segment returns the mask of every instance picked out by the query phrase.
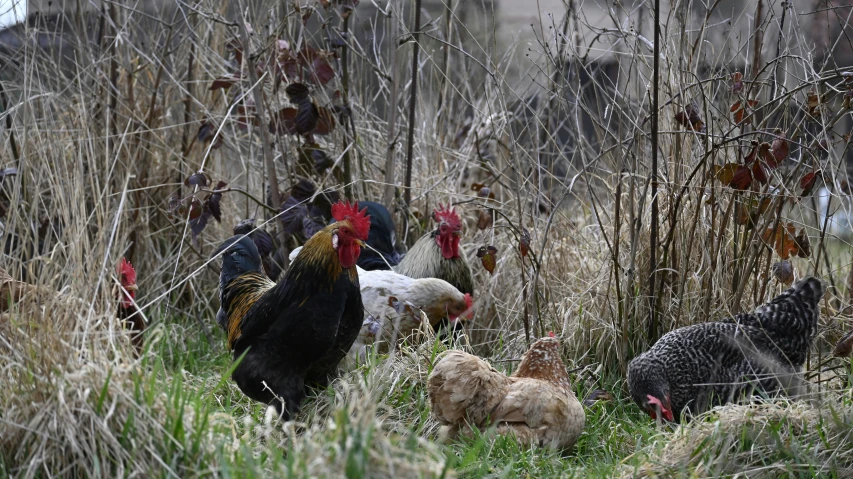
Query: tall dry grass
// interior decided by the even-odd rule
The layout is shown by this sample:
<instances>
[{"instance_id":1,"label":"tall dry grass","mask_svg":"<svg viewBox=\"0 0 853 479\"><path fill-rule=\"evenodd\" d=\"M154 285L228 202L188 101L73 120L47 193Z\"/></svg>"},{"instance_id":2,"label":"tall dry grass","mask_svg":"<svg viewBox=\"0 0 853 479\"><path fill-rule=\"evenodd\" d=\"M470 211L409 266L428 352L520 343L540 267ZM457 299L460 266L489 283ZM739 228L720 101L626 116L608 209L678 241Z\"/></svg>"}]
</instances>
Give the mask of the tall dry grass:
<instances>
[{"instance_id":1,"label":"tall dry grass","mask_svg":"<svg viewBox=\"0 0 853 479\"><path fill-rule=\"evenodd\" d=\"M649 8L614 9L597 21L573 0L553 15L542 12L528 57L499 34L491 6L448 3L433 11L448 21L424 23L415 124L405 122L411 81L410 48L399 43L410 33L410 6L391 0L379 11L362 5L346 23L341 8L273 2L240 3L232 8L206 1L147 11L109 2L102 11L69 10L59 52L36 46L57 36L44 16L21 28L21 47L3 52L2 166L18 170L2 180L4 254L0 265L17 277L60 293L55 303L14 305L0 323L3 387L0 391L0 457L7 473L25 475L203 474L200 465L213 456L237 469L281 446L293 452L283 464L310 477L357 466L375 476L401 474L440 475L449 464L437 449L406 426L424 412L386 399L421 385L431 352L422 350L347 376L310 407L304 424L292 431L241 422L252 408L226 380L199 372L174 338L204 338L210 351L223 345L215 326L218 264L208 256L238 221L253 216L279 239L269 183L273 168L284 196L300 176L359 199L382 199L388 190L401 237L410 245L426 229L430 210L440 202L456 204L466 219L465 249L476 273L478 315L468 331L473 351L502 359L518 358L531 337L553 329L563 338L565 358L602 377L622 374L629 360L669 329L752 308L783 289L768 272L779 256L762 242L762 232L784 221L805 229L811 242L811 256L793 260L798 275L817 274L832 281L811 368L838 366L824 360L827 347L850 323L846 285L851 263L847 240L822 227L813 193L801 198L800 177L816 167L823 171L831 202L825 214L841 215L850 207L844 194L847 72L815 57L802 13L773 7L732 22L738 27L725 33L720 12L679 4L662 36L660 77L651 76ZM336 163L332 171L308 172L299 161L299 138L267 129L272 113L291 104L283 90L272 83L277 40L336 50L335 79L312 93L319 105L346 103L353 116L317 142ZM767 186L741 193L715 179L713 166L743 161L754 139L771 142L778 127L792 149ZM115 316L115 264L126 254L139 273L139 303L149 321L147 354L135 361ZM195 194L183 181L198 170L241 190L224 193L222 223L212 221L194 242L187 217L170 211L170 197ZM648 90L655 84L660 91L659 218L651 216ZM226 91L209 89L213 80L235 70L233 46L247 38L257 67ZM760 100L751 126L737 126L728 106L744 94ZM406 129L413 128L412 204L402 204ZM481 268L474 254L484 244L499 249L494 275ZM694 104L706 131L690 131L674 117ZM773 204L746 222L738 219L738 203L750 205L765 196ZM807 114L809 89L825 94L823 112ZM270 113L256 122L241 119L252 100ZM733 92L730 74L744 72L747 92ZM204 124L211 125L222 146L198 136ZM518 243L527 230L531 253L523 258ZM297 240L284 237L278 247L288 250ZM221 376L226 379L228 364L217 358ZM493 200L471 188L489 187ZM478 229L482 212L493 224ZM649 236L652 222L659 224L659 237ZM434 423L416 433L433 434ZM345 24L351 35L337 39Z\"/></svg>"}]
</instances>

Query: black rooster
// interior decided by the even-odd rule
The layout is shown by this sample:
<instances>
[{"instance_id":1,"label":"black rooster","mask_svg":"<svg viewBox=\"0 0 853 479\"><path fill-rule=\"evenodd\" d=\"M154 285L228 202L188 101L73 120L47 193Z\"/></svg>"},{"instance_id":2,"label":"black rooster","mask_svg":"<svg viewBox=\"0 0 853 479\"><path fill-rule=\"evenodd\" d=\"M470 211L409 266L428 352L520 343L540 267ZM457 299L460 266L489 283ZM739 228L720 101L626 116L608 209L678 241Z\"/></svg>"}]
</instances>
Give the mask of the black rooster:
<instances>
[{"instance_id":1,"label":"black rooster","mask_svg":"<svg viewBox=\"0 0 853 479\"><path fill-rule=\"evenodd\" d=\"M326 386L357 336L363 321L363 309L356 266L362 242L368 235L370 220L357 204L337 203L331 209L337 222L323 229L307 241L301 253L277 284L266 278L256 244L248 237L232 237L218 249L224 254L220 280L221 309L216 318L227 331L229 344L236 358L246 355L231 376L243 392L252 399L274 405L284 420L289 420L298 412L307 385Z\"/></svg>"},{"instance_id":2,"label":"black rooster","mask_svg":"<svg viewBox=\"0 0 853 479\"><path fill-rule=\"evenodd\" d=\"M366 243L370 247L364 249L358 261L358 266L367 271L378 270L389 270L400 262L402 256L395 250L396 236L396 229L390 212L381 204L370 201L362 201L360 205L366 208L371 219L370 232Z\"/></svg>"},{"instance_id":3,"label":"black rooster","mask_svg":"<svg viewBox=\"0 0 853 479\"><path fill-rule=\"evenodd\" d=\"M677 329L666 334L648 351L633 359L628 368L628 387L634 401L654 418L659 416L670 421L679 421L681 412L688 411L692 414L698 414L716 405L739 400L756 390L768 394L790 391L800 382L797 374L805 362L809 348L816 334L819 313L818 304L824 292L824 287L820 280L810 277L799 282L767 304L756 309L754 313L742 313L726 321L703 323Z\"/></svg>"}]
</instances>

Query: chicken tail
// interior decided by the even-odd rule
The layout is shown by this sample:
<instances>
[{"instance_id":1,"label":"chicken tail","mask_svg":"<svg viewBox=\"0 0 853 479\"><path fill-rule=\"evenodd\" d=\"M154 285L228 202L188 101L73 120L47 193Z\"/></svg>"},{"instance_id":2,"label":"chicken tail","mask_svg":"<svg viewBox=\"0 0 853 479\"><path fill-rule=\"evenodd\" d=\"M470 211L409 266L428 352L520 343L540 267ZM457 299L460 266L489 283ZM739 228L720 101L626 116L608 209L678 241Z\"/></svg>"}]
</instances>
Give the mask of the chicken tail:
<instances>
[{"instance_id":1,"label":"chicken tail","mask_svg":"<svg viewBox=\"0 0 853 479\"><path fill-rule=\"evenodd\" d=\"M814 277L808 277L801 280L767 304L758 308L755 313L771 321L796 319L800 321L804 319L815 325L819 314L819 302L825 291L825 287L822 281ZM790 324L796 330L809 329L797 324Z\"/></svg>"},{"instance_id":2,"label":"chicken tail","mask_svg":"<svg viewBox=\"0 0 853 479\"><path fill-rule=\"evenodd\" d=\"M796 283L789 291L792 297L806 304L811 309L816 309L819 302L825 291L825 285L820 279L810 276Z\"/></svg>"}]
</instances>

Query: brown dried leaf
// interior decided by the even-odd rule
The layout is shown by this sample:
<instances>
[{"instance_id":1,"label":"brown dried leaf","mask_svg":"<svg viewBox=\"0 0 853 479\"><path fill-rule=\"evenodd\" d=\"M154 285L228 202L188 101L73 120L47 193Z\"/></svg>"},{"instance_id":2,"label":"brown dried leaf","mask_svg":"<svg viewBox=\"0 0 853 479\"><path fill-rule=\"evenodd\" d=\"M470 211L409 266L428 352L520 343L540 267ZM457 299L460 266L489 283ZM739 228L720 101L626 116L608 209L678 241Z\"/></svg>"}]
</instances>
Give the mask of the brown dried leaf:
<instances>
[{"instance_id":1,"label":"brown dried leaf","mask_svg":"<svg viewBox=\"0 0 853 479\"><path fill-rule=\"evenodd\" d=\"M222 88L227 91L230 87L234 85L240 81L240 74L238 74L221 77L214 80L209 88L210 91L216 90Z\"/></svg>"},{"instance_id":2,"label":"brown dried leaf","mask_svg":"<svg viewBox=\"0 0 853 479\"><path fill-rule=\"evenodd\" d=\"M684 109L675 114L675 120L684 127L699 132L705 132L705 124L700 115L697 107L692 103L684 107Z\"/></svg>"},{"instance_id":3,"label":"brown dried leaf","mask_svg":"<svg viewBox=\"0 0 853 479\"><path fill-rule=\"evenodd\" d=\"M478 197L486 199L487 201L490 200L495 199L495 195L493 191L488 187L484 186L478 190Z\"/></svg>"},{"instance_id":4,"label":"brown dried leaf","mask_svg":"<svg viewBox=\"0 0 853 479\"><path fill-rule=\"evenodd\" d=\"M312 133L319 135L326 135L332 132L336 125L334 112L330 109L325 107L316 107L318 115L318 121Z\"/></svg>"},{"instance_id":5,"label":"brown dried leaf","mask_svg":"<svg viewBox=\"0 0 853 479\"><path fill-rule=\"evenodd\" d=\"M185 186L195 186L206 187L210 182L210 178L204 172L200 171L193 174L184 181Z\"/></svg>"},{"instance_id":6,"label":"brown dried leaf","mask_svg":"<svg viewBox=\"0 0 853 479\"><path fill-rule=\"evenodd\" d=\"M777 166L776 158L773 154L771 144L766 142L762 142L758 147L758 160L762 162L767 166L771 168L776 168Z\"/></svg>"},{"instance_id":7,"label":"brown dried leaf","mask_svg":"<svg viewBox=\"0 0 853 479\"><path fill-rule=\"evenodd\" d=\"M492 226L493 222L493 215L488 209L484 209L479 212L477 227L481 230L485 230Z\"/></svg>"},{"instance_id":8,"label":"brown dried leaf","mask_svg":"<svg viewBox=\"0 0 853 479\"><path fill-rule=\"evenodd\" d=\"M519 249L522 257L526 257L528 254L530 246L530 240L531 240L529 231L525 228L522 228L522 232L520 236L519 243Z\"/></svg>"},{"instance_id":9,"label":"brown dried leaf","mask_svg":"<svg viewBox=\"0 0 853 479\"><path fill-rule=\"evenodd\" d=\"M742 226L746 225L750 226L750 227L754 225L751 211L743 202L739 201L735 205L735 215L734 220L736 224Z\"/></svg>"},{"instance_id":10,"label":"brown dried leaf","mask_svg":"<svg viewBox=\"0 0 853 479\"><path fill-rule=\"evenodd\" d=\"M820 105L820 98L816 92L816 91L812 89L807 92L806 108L809 115L815 116L818 112Z\"/></svg>"},{"instance_id":11,"label":"brown dried leaf","mask_svg":"<svg viewBox=\"0 0 853 479\"><path fill-rule=\"evenodd\" d=\"M289 85L284 89L286 93L291 102L297 104L302 101L308 99L310 91L308 87L302 83L295 82Z\"/></svg>"},{"instance_id":12,"label":"brown dried leaf","mask_svg":"<svg viewBox=\"0 0 853 479\"><path fill-rule=\"evenodd\" d=\"M739 72L734 72L731 77L732 83L731 90L736 93L743 90L743 73Z\"/></svg>"},{"instance_id":13,"label":"brown dried leaf","mask_svg":"<svg viewBox=\"0 0 853 479\"><path fill-rule=\"evenodd\" d=\"M744 166L739 166L735 172L731 182L727 185L735 189L742 190L746 190L750 187L752 180L752 171L748 168Z\"/></svg>"},{"instance_id":14,"label":"brown dried leaf","mask_svg":"<svg viewBox=\"0 0 853 479\"><path fill-rule=\"evenodd\" d=\"M821 172L820 170L816 170L805 175L801 178L800 183L800 187L802 188L801 197L807 196L811 192L815 185L818 177L819 177Z\"/></svg>"},{"instance_id":15,"label":"brown dried leaf","mask_svg":"<svg viewBox=\"0 0 853 479\"><path fill-rule=\"evenodd\" d=\"M805 229L806 228L802 228L798 233L794 239L798 248L798 256L805 258L808 258L811 254L810 241Z\"/></svg>"},{"instance_id":16,"label":"brown dried leaf","mask_svg":"<svg viewBox=\"0 0 853 479\"><path fill-rule=\"evenodd\" d=\"M789 145L786 139L777 137L773 140L771 148L772 154L775 160L777 165L784 161L787 157L789 153Z\"/></svg>"},{"instance_id":17,"label":"brown dried leaf","mask_svg":"<svg viewBox=\"0 0 853 479\"><path fill-rule=\"evenodd\" d=\"M752 171L752 177L761 184L765 184L769 181L767 176L761 163L757 161L753 164Z\"/></svg>"},{"instance_id":18,"label":"brown dried leaf","mask_svg":"<svg viewBox=\"0 0 853 479\"><path fill-rule=\"evenodd\" d=\"M297 114L294 120L297 133L305 135L313 132L319 121L319 113L316 106L311 101L306 98L298 102Z\"/></svg>"},{"instance_id":19,"label":"brown dried leaf","mask_svg":"<svg viewBox=\"0 0 853 479\"><path fill-rule=\"evenodd\" d=\"M496 266L496 255L498 250L492 245L483 246L478 249L477 255L481 260L483 267L492 275Z\"/></svg>"},{"instance_id":20,"label":"brown dried leaf","mask_svg":"<svg viewBox=\"0 0 853 479\"><path fill-rule=\"evenodd\" d=\"M276 116L270 123L270 132L273 133L278 131L278 133L283 135L288 134L297 134L295 120L297 113L297 108L286 107L281 109Z\"/></svg>"},{"instance_id":21,"label":"brown dried leaf","mask_svg":"<svg viewBox=\"0 0 853 479\"><path fill-rule=\"evenodd\" d=\"M796 256L799 252L798 246L794 236L796 229L794 225L790 223L779 224L775 230L771 227L766 229L762 235L762 239L767 245L772 246L781 259L786 260L792 256Z\"/></svg>"},{"instance_id":22,"label":"brown dried leaf","mask_svg":"<svg viewBox=\"0 0 853 479\"><path fill-rule=\"evenodd\" d=\"M202 214L204 209L202 203L197 199L193 198L190 203L189 215L189 219L192 220L198 219ZM181 211L182 214L186 214L185 208L182 208L183 211Z\"/></svg>"},{"instance_id":23,"label":"brown dried leaf","mask_svg":"<svg viewBox=\"0 0 853 479\"><path fill-rule=\"evenodd\" d=\"M736 124L747 123L751 123L751 116L747 116L747 109L755 108L758 104L758 100L747 100L745 105L743 102L739 101L736 102L731 105L730 110L733 114L734 120Z\"/></svg>"},{"instance_id":24,"label":"brown dried leaf","mask_svg":"<svg viewBox=\"0 0 853 479\"><path fill-rule=\"evenodd\" d=\"M714 164L714 173L717 179L723 184L728 186L732 181L735 174L741 166L735 163L728 163L721 167Z\"/></svg>"},{"instance_id":25,"label":"brown dried leaf","mask_svg":"<svg viewBox=\"0 0 853 479\"><path fill-rule=\"evenodd\" d=\"M299 54L299 62L310 71L309 79L320 85L324 85L334 78L335 72L329 63L326 58L334 55L322 50L318 51L309 46L305 46Z\"/></svg>"},{"instance_id":26,"label":"brown dried leaf","mask_svg":"<svg viewBox=\"0 0 853 479\"><path fill-rule=\"evenodd\" d=\"M853 351L853 331L848 333L839 341L834 349L833 354L834 356L844 358L849 357Z\"/></svg>"}]
</instances>

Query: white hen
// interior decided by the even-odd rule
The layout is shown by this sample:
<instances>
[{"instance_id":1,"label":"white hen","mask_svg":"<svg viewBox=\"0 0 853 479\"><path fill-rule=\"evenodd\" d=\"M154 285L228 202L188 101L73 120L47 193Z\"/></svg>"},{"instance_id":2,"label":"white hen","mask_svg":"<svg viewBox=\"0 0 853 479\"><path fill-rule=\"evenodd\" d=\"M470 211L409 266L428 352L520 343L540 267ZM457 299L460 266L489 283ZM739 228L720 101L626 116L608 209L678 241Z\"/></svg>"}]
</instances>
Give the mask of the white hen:
<instances>
[{"instance_id":1,"label":"white hen","mask_svg":"<svg viewBox=\"0 0 853 479\"><path fill-rule=\"evenodd\" d=\"M397 340L408 337L418 330L422 323L422 315L426 316L430 326L435 326L442 318L447 317L452 321L470 319L473 315L473 300L469 294L463 294L449 283L441 279L433 278L414 279L396 272L379 270L369 271L357 267L364 310L364 322L358 337L348 353L351 360L362 359L366 356L367 348L371 344L385 352L391 344L396 344ZM297 248L288 256L291 262L299 253L302 248Z\"/></svg>"}]
</instances>

